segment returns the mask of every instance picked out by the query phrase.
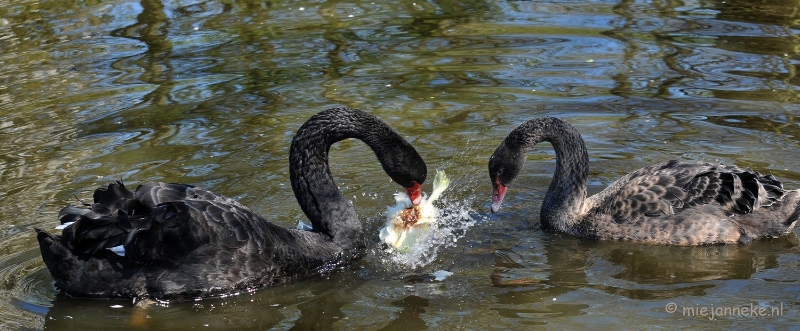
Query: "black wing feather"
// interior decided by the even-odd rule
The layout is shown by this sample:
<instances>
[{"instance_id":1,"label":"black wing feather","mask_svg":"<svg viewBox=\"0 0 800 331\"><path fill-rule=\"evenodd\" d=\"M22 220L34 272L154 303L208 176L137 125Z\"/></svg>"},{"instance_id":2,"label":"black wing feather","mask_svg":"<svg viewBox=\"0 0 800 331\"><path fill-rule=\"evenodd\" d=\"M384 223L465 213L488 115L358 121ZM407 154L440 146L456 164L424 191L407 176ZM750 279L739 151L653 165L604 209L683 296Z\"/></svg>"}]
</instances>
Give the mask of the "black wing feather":
<instances>
[{"instance_id":1,"label":"black wing feather","mask_svg":"<svg viewBox=\"0 0 800 331\"><path fill-rule=\"evenodd\" d=\"M189 254L201 245L213 242L228 248L237 248L246 244L251 238L251 232L257 232L251 222L266 222L253 212L230 199L190 185L158 183L151 183L139 186L135 192L126 189L122 182L114 182L95 191L90 209L68 206L62 209L59 214L62 224L75 222L64 229L62 234L75 252L82 254L105 254L102 250L121 245L125 248L125 258L136 264L147 264L160 259L178 259Z\"/></svg>"}]
</instances>

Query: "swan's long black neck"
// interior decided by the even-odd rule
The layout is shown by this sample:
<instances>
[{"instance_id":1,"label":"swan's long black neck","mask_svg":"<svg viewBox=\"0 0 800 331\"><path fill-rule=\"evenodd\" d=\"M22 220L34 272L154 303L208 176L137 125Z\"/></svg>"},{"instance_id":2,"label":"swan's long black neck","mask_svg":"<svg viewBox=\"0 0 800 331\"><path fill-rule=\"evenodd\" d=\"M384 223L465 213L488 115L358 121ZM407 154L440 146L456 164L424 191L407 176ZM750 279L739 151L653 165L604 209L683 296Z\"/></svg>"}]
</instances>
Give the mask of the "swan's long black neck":
<instances>
[{"instance_id":1,"label":"swan's long black neck","mask_svg":"<svg viewBox=\"0 0 800 331\"><path fill-rule=\"evenodd\" d=\"M417 168L419 162L423 171L421 178L425 178L424 163L412 146L378 118L360 111L346 108L336 108L319 113L308 120L298 131L291 144L290 157L290 177L293 190L302 209L312 223L314 231L326 234L336 243L346 249L364 247L363 227L351 203L342 195L334 181L329 168L328 161L329 147L336 142L349 138L355 138L363 141L373 150L383 167L393 180L407 188L413 185L410 180L397 173L397 169L408 168L410 164Z\"/></svg>"},{"instance_id":2,"label":"swan's long black neck","mask_svg":"<svg viewBox=\"0 0 800 331\"><path fill-rule=\"evenodd\" d=\"M576 218L582 211L587 194L588 168L588 154L583 140L578 131L569 124L559 119L550 117L544 117L527 121L512 131L503 143L509 150L516 150L514 157L521 161L516 171L520 171L530 148L543 141L551 142L556 154L556 169L548 191L542 204L540 218L543 229L552 230L567 231L572 223L577 222Z\"/></svg>"}]
</instances>

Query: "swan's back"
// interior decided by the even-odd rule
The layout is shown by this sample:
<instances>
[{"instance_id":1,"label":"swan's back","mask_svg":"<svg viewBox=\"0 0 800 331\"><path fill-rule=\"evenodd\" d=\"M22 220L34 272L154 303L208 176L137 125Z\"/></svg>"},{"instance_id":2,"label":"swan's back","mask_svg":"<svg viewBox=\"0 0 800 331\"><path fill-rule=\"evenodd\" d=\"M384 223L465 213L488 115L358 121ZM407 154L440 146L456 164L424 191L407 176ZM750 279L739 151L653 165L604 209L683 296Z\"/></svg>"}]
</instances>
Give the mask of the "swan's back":
<instances>
[{"instance_id":1,"label":"swan's back","mask_svg":"<svg viewBox=\"0 0 800 331\"><path fill-rule=\"evenodd\" d=\"M586 200L582 214L573 230L576 234L603 239L617 239L667 244L688 245L720 243L747 243L754 239L784 235L790 231L800 215L798 191L785 191L781 183L771 175L762 175L757 172L737 167L698 162L683 162L675 160L640 169L623 177L604 190Z\"/></svg>"},{"instance_id":2,"label":"swan's back","mask_svg":"<svg viewBox=\"0 0 800 331\"><path fill-rule=\"evenodd\" d=\"M37 230L43 258L57 285L71 295L97 297L152 295L157 298L169 298L176 293L185 298L279 283L314 273L326 263L336 263L341 257L341 249L321 239L319 233L289 229L274 225L234 200L191 185L158 183L148 183L131 192L119 181L96 190L90 209L67 206L59 213L62 224L66 226L61 236Z\"/></svg>"}]
</instances>

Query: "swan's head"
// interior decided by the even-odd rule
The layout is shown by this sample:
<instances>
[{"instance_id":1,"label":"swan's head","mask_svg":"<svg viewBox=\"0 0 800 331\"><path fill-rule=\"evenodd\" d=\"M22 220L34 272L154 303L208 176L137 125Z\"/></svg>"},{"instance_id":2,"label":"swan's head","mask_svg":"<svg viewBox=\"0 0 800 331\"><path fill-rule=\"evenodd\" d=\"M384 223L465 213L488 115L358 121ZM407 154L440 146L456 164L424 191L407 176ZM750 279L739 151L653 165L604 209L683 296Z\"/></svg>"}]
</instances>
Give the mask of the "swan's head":
<instances>
[{"instance_id":1,"label":"swan's head","mask_svg":"<svg viewBox=\"0 0 800 331\"><path fill-rule=\"evenodd\" d=\"M491 209L493 213L498 211L506 193L507 187L511 185L517 177L525 163L527 151L515 146L509 146L507 138L504 142L499 145L490 159L488 167L490 179L493 188Z\"/></svg>"},{"instance_id":2,"label":"swan's head","mask_svg":"<svg viewBox=\"0 0 800 331\"><path fill-rule=\"evenodd\" d=\"M411 201L413 206L418 206L422 201L422 185L425 181L427 176L427 166L422 158L408 142L403 140L399 148L395 146L392 150L394 155L381 160L384 170L392 180L405 188L407 194Z\"/></svg>"}]
</instances>

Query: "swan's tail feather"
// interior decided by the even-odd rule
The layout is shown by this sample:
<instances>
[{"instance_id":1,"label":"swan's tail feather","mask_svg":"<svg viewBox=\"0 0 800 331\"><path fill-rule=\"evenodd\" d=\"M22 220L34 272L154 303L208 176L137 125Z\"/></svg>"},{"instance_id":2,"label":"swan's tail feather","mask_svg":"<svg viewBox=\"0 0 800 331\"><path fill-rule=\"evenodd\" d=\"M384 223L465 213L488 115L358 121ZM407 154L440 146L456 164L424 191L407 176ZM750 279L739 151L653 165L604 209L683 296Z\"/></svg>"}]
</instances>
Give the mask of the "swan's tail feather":
<instances>
[{"instance_id":1,"label":"swan's tail feather","mask_svg":"<svg viewBox=\"0 0 800 331\"><path fill-rule=\"evenodd\" d=\"M94 202L90 205L90 209L73 206L68 206L61 209L59 213L60 222L63 227L63 244L74 250L76 254L95 254L102 250L124 244L129 234L146 220L150 210L143 205L134 197L134 193L126 188L120 180L96 189L93 196ZM109 257L114 257L112 253Z\"/></svg>"},{"instance_id":2,"label":"swan's tail feather","mask_svg":"<svg viewBox=\"0 0 800 331\"><path fill-rule=\"evenodd\" d=\"M70 205L68 205L60 210L58 216L61 225L66 224L73 223L79 219L80 217L90 213L95 215L89 215L89 217L95 217L96 214L89 209L85 208L80 208Z\"/></svg>"},{"instance_id":3,"label":"swan's tail feather","mask_svg":"<svg viewBox=\"0 0 800 331\"><path fill-rule=\"evenodd\" d=\"M761 176L757 171L756 173L759 181L762 185L771 200L777 200L782 198L786 192L783 187L782 183L771 174L765 176Z\"/></svg>"},{"instance_id":4,"label":"swan's tail feather","mask_svg":"<svg viewBox=\"0 0 800 331\"><path fill-rule=\"evenodd\" d=\"M145 208L134 196L134 192L127 189L121 181L115 181L104 187L98 188L93 194L94 202L91 206L92 211L105 215L112 215L120 213L130 214L134 214L141 211Z\"/></svg>"},{"instance_id":5,"label":"swan's tail feather","mask_svg":"<svg viewBox=\"0 0 800 331\"><path fill-rule=\"evenodd\" d=\"M107 286L105 279L111 281L120 277L121 264L128 264L124 258L110 249L123 244L127 239L127 235L136 228L139 223L146 219L147 212L134 197L133 192L127 190L122 182L113 182L94 191L92 204L81 202L86 208L70 205L61 209L58 215L61 225L57 228L62 230L61 236L36 228L42 258L51 274L56 281L57 286L70 294L85 296L101 295Z\"/></svg>"},{"instance_id":6,"label":"swan's tail feather","mask_svg":"<svg viewBox=\"0 0 800 331\"><path fill-rule=\"evenodd\" d=\"M134 218L124 214L115 216L107 216L103 215L97 218L92 218L85 215L79 217L71 228L64 229L65 236L70 236L77 239L69 242L74 245L74 249L80 253L94 254L103 249L108 249L115 246L123 245L129 240L128 235L147 220L143 217ZM71 233L67 235L68 229ZM93 212L86 215L95 214Z\"/></svg>"},{"instance_id":7,"label":"swan's tail feather","mask_svg":"<svg viewBox=\"0 0 800 331\"><path fill-rule=\"evenodd\" d=\"M737 214L750 214L764 207L768 207L784 200L784 198L788 191L784 190L781 182L771 175L762 175L749 169L741 169L734 167L730 167L720 166L720 171L718 176L719 184L715 199L724 209ZM780 226L775 223L774 226Z\"/></svg>"},{"instance_id":8,"label":"swan's tail feather","mask_svg":"<svg viewBox=\"0 0 800 331\"><path fill-rule=\"evenodd\" d=\"M111 296L124 297L139 297L146 294L146 288L142 285L144 282L139 272L142 266L128 264L125 259L109 259L114 253L110 251L100 255L92 255L78 254L71 250L65 238L39 229L35 229L43 261L53 277L58 288L73 296L90 297L107 297ZM109 287L109 283L115 285Z\"/></svg>"},{"instance_id":9,"label":"swan's tail feather","mask_svg":"<svg viewBox=\"0 0 800 331\"><path fill-rule=\"evenodd\" d=\"M71 273L64 271L72 269L70 261L74 259L74 256L69 248L61 244L61 237L37 228L36 231L42 257L45 264L59 287L65 282L71 282Z\"/></svg>"}]
</instances>

